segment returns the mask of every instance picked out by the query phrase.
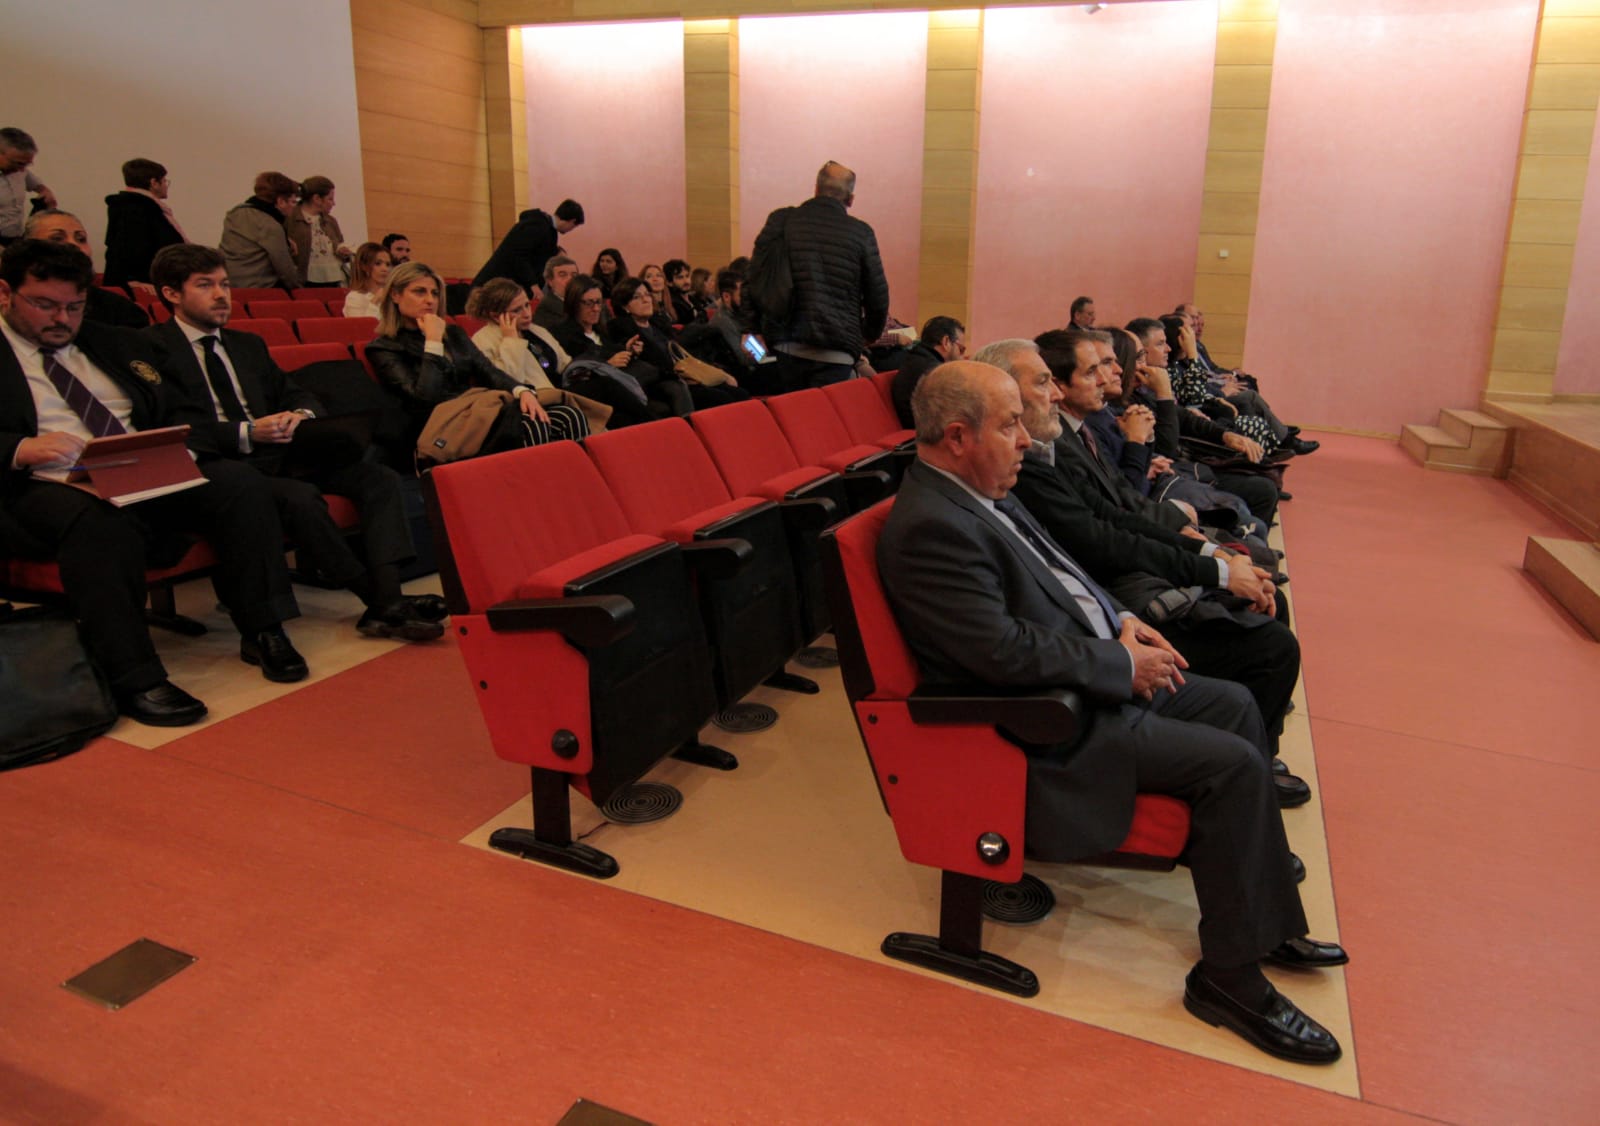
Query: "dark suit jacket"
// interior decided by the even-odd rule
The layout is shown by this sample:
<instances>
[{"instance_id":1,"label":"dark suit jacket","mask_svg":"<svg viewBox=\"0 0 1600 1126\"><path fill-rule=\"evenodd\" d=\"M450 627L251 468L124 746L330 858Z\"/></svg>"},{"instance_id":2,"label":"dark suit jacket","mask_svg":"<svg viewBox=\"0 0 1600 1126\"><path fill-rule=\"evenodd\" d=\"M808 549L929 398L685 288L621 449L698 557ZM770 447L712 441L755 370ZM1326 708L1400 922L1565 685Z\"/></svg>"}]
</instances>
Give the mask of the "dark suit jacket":
<instances>
[{"instance_id":1,"label":"dark suit jacket","mask_svg":"<svg viewBox=\"0 0 1600 1126\"><path fill-rule=\"evenodd\" d=\"M162 371L160 355L140 333L84 322L74 343L86 357L128 394L131 401L131 425L137 431L182 424L190 424L189 447L200 454L216 453L203 410L184 393L180 384ZM0 336L0 464L7 480L20 479L26 475L9 469L21 439L38 436L38 418L31 391L15 354Z\"/></svg>"},{"instance_id":2,"label":"dark suit jacket","mask_svg":"<svg viewBox=\"0 0 1600 1126\"><path fill-rule=\"evenodd\" d=\"M1084 487L1094 489L1116 506L1175 531L1187 525L1188 520L1176 506L1155 501L1142 495L1113 471L1091 457L1081 438L1064 422L1063 434L1056 442L1056 466L1080 481ZM1107 455L1101 450L1102 459Z\"/></svg>"},{"instance_id":3,"label":"dark suit jacket","mask_svg":"<svg viewBox=\"0 0 1600 1126\"><path fill-rule=\"evenodd\" d=\"M535 285L542 285L545 262L558 251L558 236L553 219L541 210L531 209L523 212L473 279L473 286L480 286L498 276L513 279L525 290Z\"/></svg>"},{"instance_id":4,"label":"dark suit jacket","mask_svg":"<svg viewBox=\"0 0 1600 1126\"><path fill-rule=\"evenodd\" d=\"M1120 642L1097 638L1076 602L1028 547L972 496L919 460L908 469L879 543L878 564L888 598L924 678L929 685L981 684L1001 689L1070 688L1082 692L1094 705L1086 736L1071 748L1031 748L1029 758L1029 842L1053 858L1094 855L1117 847L1131 822L1135 788L1134 760L1095 734L1101 725L1132 722L1132 665Z\"/></svg>"},{"instance_id":5,"label":"dark suit jacket","mask_svg":"<svg viewBox=\"0 0 1600 1126\"><path fill-rule=\"evenodd\" d=\"M220 331L221 343L234 367L244 394L244 404L253 418L289 410L306 409L320 415L328 413L314 395L297 387L273 361L265 341L255 334L224 328ZM190 397L209 411L205 425L215 449L234 456L240 454L238 423L219 420L212 406L214 399L204 371L181 327L175 320L144 330L162 355L163 369L176 379Z\"/></svg>"}]
</instances>

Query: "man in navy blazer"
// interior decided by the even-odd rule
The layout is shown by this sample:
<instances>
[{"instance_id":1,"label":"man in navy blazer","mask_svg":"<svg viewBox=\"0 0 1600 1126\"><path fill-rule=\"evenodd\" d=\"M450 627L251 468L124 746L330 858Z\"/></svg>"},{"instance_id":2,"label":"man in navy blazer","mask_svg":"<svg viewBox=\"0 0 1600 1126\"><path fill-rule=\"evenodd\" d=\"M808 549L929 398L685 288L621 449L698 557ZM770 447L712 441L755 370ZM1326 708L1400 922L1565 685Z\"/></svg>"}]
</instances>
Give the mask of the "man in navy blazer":
<instances>
[{"instance_id":1,"label":"man in navy blazer","mask_svg":"<svg viewBox=\"0 0 1600 1126\"><path fill-rule=\"evenodd\" d=\"M145 331L161 350L165 367L208 416L202 426L221 455L244 460L266 476L282 523L303 567L357 594L367 607L356 626L366 636L422 641L442 636L445 608L439 596L404 597L400 584L400 566L415 555L405 515L399 477L391 468L363 459L363 450L352 443L331 442L308 449L294 438L302 422L326 412L314 395L296 385L276 364L259 335L224 328L232 312L225 264L219 251L193 243L162 248L150 270L164 301L173 309L173 319ZM359 557L328 511L324 492L345 496L355 504L363 524Z\"/></svg>"},{"instance_id":2,"label":"man in navy blazer","mask_svg":"<svg viewBox=\"0 0 1600 1126\"><path fill-rule=\"evenodd\" d=\"M1249 693L1236 684L1183 675L1184 661L1157 631L1122 611L1009 495L1030 444L1017 384L997 367L951 362L924 377L913 398L918 456L906 475L880 541L878 561L887 594L927 685L983 685L1003 690L1060 686L1081 692L1091 707L1084 736L1073 746L1029 747L1026 845L1030 856L1049 861L1077 860L1117 848L1130 827L1136 791L1171 794L1191 806L1192 829L1186 852L1199 903L1201 959L1186 980L1185 1005L1202 1020L1232 1029L1264 1051L1299 1062L1331 1062L1341 1054L1337 1039L1274 990L1259 968L1262 958L1303 968L1343 964L1348 959L1337 945L1310 941L1271 779L1262 720Z\"/></svg>"},{"instance_id":3,"label":"man in navy blazer","mask_svg":"<svg viewBox=\"0 0 1600 1126\"><path fill-rule=\"evenodd\" d=\"M187 545L181 534L198 531L212 543L222 561L214 583L241 634L241 657L275 681L304 679L307 668L280 625L298 613L283 555L282 532L266 481L250 468L218 458L197 406L160 372L158 354L134 333L82 321L93 270L88 257L67 244L27 239L8 247L0 261L0 543L9 553L55 560L90 655L108 677L122 714L147 724L177 726L196 722L207 713L204 704L170 682L151 641L144 615L146 563L175 563ZM190 443L207 484L120 508L63 481L91 436L191 424ZM96 431L88 420L108 414L113 421Z\"/></svg>"}]
</instances>

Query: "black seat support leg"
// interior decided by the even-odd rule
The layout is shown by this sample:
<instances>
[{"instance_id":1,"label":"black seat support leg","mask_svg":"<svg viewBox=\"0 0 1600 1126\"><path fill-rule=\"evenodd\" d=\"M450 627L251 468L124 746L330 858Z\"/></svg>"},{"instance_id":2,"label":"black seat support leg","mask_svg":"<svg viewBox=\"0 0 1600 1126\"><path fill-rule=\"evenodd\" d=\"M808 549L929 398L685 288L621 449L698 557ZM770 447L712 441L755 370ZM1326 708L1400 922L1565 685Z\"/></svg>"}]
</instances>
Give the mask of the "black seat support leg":
<instances>
[{"instance_id":1,"label":"black seat support leg","mask_svg":"<svg viewBox=\"0 0 1600 1126\"><path fill-rule=\"evenodd\" d=\"M762 682L766 686L801 694L814 695L820 691L820 687L814 680L784 671L779 671Z\"/></svg>"},{"instance_id":2,"label":"black seat support leg","mask_svg":"<svg viewBox=\"0 0 1600 1126\"><path fill-rule=\"evenodd\" d=\"M1024 997L1034 997L1039 991L1039 981L1030 969L981 949L982 922L981 903L983 880L978 877L944 870L942 877L939 937L896 932L886 937L880 949L887 956L975 984Z\"/></svg>"},{"instance_id":3,"label":"black seat support leg","mask_svg":"<svg viewBox=\"0 0 1600 1126\"><path fill-rule=\"evenodd\" d=\"M490 846L530 860L600 879L609 879L619 872L619 865L611 855L572 839L567 774L534 766L531 771L534 829L500 828L491 835Z\"/></svg>"}]
</instances>

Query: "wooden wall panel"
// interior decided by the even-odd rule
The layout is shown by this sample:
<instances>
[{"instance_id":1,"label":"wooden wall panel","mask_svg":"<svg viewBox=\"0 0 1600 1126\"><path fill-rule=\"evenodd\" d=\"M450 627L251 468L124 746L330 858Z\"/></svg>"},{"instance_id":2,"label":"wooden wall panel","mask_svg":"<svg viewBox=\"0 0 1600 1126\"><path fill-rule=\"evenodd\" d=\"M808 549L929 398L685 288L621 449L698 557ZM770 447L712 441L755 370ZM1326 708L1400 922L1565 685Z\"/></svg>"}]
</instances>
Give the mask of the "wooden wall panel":
<instances>
[{"instance_id":1,"label":"wooden wall panel","mask_svg":"<svg viewBox=\"0 0 1600 1126\"><path fill-rule=\"evenodd\" d=\"M739 149L740 141L738 20L726 19L685 20L683 27L685 121L685 188L687 205L687 259L692 262L727 262L745 252L740 227Z\"/></svg>"},{"instance_id":2,"label":"wooden wall panel","mask_svg":"<svg viewBox=\"0 0 1600 1126\"><path fill-rule=\"evenodd\" d=\"M1278 6L1276 0L1225 0L1220 4L1194 299L1206 315L1208 351L1219 364L1236 365L1242 362L1264 153Z\"/></svg>"},{"instance_id":3,"label":"wooden wall panel","mask_svg":"<svg viewBox=\"0 0 1600 1126\"><path fill-rule=\"evenodd\" d=\"M377 236L393 230L409 235L416 257L448 276L471 276L492 250L490 167L486 110L484 34L479 27L476 0L349 0L369 232Z\"/></svg>"},{"instance_id":4,"label":"wooden wall panel","mask_svg":"<svg viewBox=\"0 0 1600 1126\"><path fill-rule=\"evenodd\" d=\"M983 16L979 10L931 11L928 16L921 228L919 258L917 326L936 315L952 316L964 324L970 323L973 247L976 215L979 129L981 115Z\"/></svg>"},{"instance_id":5,"label":"wooden wall panel","mask_svg":"<svg viewBox=\"0 0 1600 1126\"><path fill-rule=\"evenodd\" d=\"M1484 393L1489 400L1548 401L1552 400L1569 284L1591 154L1590 150L1600 98L1600 0L1546 0L1540 24L1525 111L1517 181L1508 234L1492 353Z\"/></svg>"}]
</instances>

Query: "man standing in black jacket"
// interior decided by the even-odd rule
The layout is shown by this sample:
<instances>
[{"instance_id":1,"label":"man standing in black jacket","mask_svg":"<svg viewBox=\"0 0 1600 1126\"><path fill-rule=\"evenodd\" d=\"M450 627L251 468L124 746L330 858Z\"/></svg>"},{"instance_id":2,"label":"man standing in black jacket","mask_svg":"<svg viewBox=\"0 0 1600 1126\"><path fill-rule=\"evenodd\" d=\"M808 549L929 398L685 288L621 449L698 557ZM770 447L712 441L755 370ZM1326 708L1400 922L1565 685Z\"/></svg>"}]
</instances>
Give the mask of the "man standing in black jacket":
<instances>
[{"instance_id":1,"label":"man standing in black jacket","mask_svg":"<svg viewBox=\"0 0 1600 1126\"><path fill-rule=\"evenodd\" d=\"M831 160L818 173L814 197L798 206L773 211L756 241L747 291L759 291L756 283L771 267L773 255L786 248L793 293L785 316L775 316L773 310L764 309L766 337L775 342L779 382L784 390L824 386L850 377L865 345L882 335L889 311L889 292L874 232L868 224L847 214L854 198L855 173Z\"/></svg>"},{"instance_id":2,"label":"man standing in black jacket","mask_svg":"<svg viewBox=\"0 0 1600 1126\"><path fill-rule=\"evenodd\" d=\"M473 280L473 286L480 286L491 279L502 277L513 279L527 291L540 282L547 260L559 251L557 239L585 223L583 207L574 200L566 199L558 206L553 217L542 211L532 208L521 213L516 224L509 230Z\"/></svg>"},{"instance_id":3,"label":"man standing in black jacket","mask_svg":"<svg viewBox=\"0 0 1600 1126\"><path fill-rule=\"evenodd\" d=\"M150 283L150 262L162 247L187 241L168 204L169 179L167 169L156 161L136 157L122 164L125 189L104 198L108 211L104 281L106 286L124 286L131 281Z\"/></svg>"}]
</instances>

